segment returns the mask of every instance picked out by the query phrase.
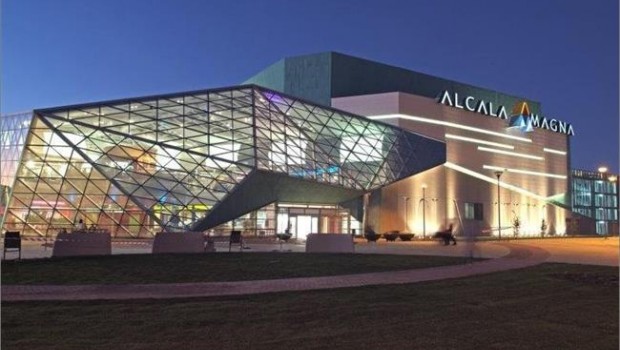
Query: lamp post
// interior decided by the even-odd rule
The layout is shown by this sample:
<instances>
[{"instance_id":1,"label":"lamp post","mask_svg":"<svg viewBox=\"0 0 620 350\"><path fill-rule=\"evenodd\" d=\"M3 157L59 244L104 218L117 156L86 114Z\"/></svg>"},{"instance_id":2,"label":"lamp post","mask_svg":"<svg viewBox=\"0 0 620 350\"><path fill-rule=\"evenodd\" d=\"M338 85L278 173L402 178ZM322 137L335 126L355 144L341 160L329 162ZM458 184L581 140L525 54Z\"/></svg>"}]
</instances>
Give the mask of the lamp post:
<instances>
[{"instance_id":1,"label":"lamp post","mask_svg":"<svg viewBox=\"0 0 620 350\"><path fill-rule=\"evenodd\" d=\"M409 197L407 196L403 196L403 197L405 204L405 231L409 232L408 227L408 205Z\"/></svg>"},{"instance_id":2,"label":"lamp post","mask_svg":"<svg viewBox=\"0 0 620 350\"><path fill-rule=\"evenodd\" d=\"M543 204L541 207L541 214L542 218L541 225L541 236L543 236L545 235L548 223L546 221L546 216L547 218L546 211L547 204Z\"/></svg>"},{"instance_id":3,"label":"lamp post","mask_svg":"<svg viewBox=\"0 0 620 350\"><path fill-rule=\"evenodd\" d=\"M500 178L503 173L503 171L495 171L494 173L497 178L497 195L498 201L497 199L498 205L498 235L500 241L501 239L501 210L500 189Z\"/></svg>"},{"instance_id":4,"label":"lamp post","mask_svg":"<svg viewBox=\"0 0 620 350\"><path fill-rule=\"evenodd\" d=\"M426 202L425 193L427 186L428 185L424 184L422 186L423 195L422 200L423 208L422 206L423 222L423 239L425 239L426 228L425 219L425 212Z\"/></svg>"}]
</instances>

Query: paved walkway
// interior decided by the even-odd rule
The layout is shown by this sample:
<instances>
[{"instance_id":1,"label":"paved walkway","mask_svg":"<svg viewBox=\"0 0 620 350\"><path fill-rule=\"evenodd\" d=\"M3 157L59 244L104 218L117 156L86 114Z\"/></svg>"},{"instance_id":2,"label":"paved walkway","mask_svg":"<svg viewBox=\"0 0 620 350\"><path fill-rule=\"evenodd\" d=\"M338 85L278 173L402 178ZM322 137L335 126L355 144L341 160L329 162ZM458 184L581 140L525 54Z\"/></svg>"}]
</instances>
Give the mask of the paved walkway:
<instances>
[{"instance_id":1,"label":"paved walkway","mask_svg":"<svg viewBox=\"0 0 620 350\"><path fill-rule=\"evenodd\" d=\"M617 237L611 237L607 239L597 237L593 238L578 238L556 239L539 239L517 240L512 241L509 243L520 244L533 245L545 250L551 255L546 262L556 262L578 264L612 266L619 267L620 241Z\"/></svg>"},{"instance_id":2,"label":"paved walkway","mask_svg":"<svg viewBox=\"0 0 620 350\"><path fill-rule=\"evenodd\" d=\"M540 248L524 244L496 243L509 249L509 253L502 257L469 264L399 271L334 276L229 282L118 285L10 285L1 287L3 301L50 300L113 300L136 299L159 299L240 295L290 291L313 290L380 285L413 283L465 277L533 266L545 262L549 256L548 252Z\"/></svg>"}]
</instances>

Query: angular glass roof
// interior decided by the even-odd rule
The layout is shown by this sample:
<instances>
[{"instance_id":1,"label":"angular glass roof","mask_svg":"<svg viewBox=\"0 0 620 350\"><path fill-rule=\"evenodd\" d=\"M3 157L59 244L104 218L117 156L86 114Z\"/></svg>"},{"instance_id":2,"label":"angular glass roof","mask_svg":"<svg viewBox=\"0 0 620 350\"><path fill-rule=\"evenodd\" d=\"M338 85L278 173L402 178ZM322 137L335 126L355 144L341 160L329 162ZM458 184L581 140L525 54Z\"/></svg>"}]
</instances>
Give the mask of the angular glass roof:
<instances>
[{"instance_id":1,"label":"angular glass roof","mask_svg":"<svg viewBox=\"0 0 620 350\"><path fill-rule=\"evenodd\" d=\"M21 155L11 154L14 173L11 187L11 198L5 221L17 229L32 230L43 236L47 230L67 226L83 217L88 224L111 227L116 235L127 236L149 235L160 229L185 229L205 226L197 224L216 211L238 187L256 173L273 173L319 185L343 189L348 196L372 190L445 162L445 145L386 124L314 104L256 86L241 86L232 88L200 91L40 110L35 111ZM253 205L240 206L245 212L229 213L236 206L224 205L229 215L242 215ZM266 204L264 199L257 201L255 209ZM425 164L418 161L421 151Z\"/></svg>"}]
</instances>

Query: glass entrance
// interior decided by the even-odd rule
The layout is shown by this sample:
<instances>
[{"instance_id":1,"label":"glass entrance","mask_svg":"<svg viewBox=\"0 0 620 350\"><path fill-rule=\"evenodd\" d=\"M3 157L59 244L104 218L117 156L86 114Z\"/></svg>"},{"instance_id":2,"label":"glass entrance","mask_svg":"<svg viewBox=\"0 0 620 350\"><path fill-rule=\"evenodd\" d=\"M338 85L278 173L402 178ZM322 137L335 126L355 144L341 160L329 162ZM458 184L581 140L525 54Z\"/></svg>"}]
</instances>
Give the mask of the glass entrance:
<instances>
[{"instance_id":1,"label":"glass entrance","mask_svg":"<svg viewBox=\"0 0 620 350\"><path fill-rule=\"evenodd\" d=\"M306 240L308 233L337 233L350 234L356 232L361 232L361 223L352 216L347 209L333 205L286 203L277 203L276 218L277 223L276 232L280 234L290 232L295 239Z\"/></svg>"},{"instance_id":2,"label":"glass entrance","mask_svg":"<svg viewBox=\"0 0 620 350\"><path fill-rule=\"evenodd\" d=\"M308 234L313 233L318 233L318 217L309 215L297 215L295 220L290 221L297 223L294 232L294 237L298 239L305 240Z\"/></svg>"}]
</instances>

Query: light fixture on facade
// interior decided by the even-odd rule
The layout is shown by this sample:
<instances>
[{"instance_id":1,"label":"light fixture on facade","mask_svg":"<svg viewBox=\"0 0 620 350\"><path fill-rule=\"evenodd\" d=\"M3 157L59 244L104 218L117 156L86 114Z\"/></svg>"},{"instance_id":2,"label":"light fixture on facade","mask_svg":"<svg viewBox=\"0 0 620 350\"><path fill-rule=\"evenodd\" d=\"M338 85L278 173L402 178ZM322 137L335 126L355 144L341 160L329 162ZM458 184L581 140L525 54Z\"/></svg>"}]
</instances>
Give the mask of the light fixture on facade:
<instances>
[{"instance_id":1,"label":"light fixture on facade","mask_svg":"<svg viewBox=\"0 0 620 350\"><path fill-rule=\"evenodd\" d=\"M544 160L544 158L543 157L526 154L515 152L508 151L489 148L487 147L479 146L476 148L480 151L495 153L517 157L538 160Z\"/></svg>"},{"instance_id":2,"label":"light fixture on facade","mask_svg":"<svg viewBox=\"0 0 620 350\"><path fill-rule=\"evenodd\" d=\"M369 119L375 120L398 119L402 119L415 121L425 123L437 125L441 125L474 132L515 140L525 142L532 143L532 140L527 138L506 134L484 129L463 125L456 123L433 119L409 115L401 114L390 114L386 115L382 115L368 116Z\"/></svg>"},{"instance_id":3,"label":"light fixture on facade","mask_svg":"<svg viewBox=\"0 0 620 350\"><path fill-rule=\"evenodd\" d=\"M492 146L509 149L514 149L514 146L490 141L467 137L446 133L445 136L446 138L458 140L468 142L487 145Z\"/></svg>"},{"instance_id":4,"label":"light fixture on facade","mask_svg":"<svg viewBox=\"0 0 620 350\"><path fill-rule=\"evenodd\" d=\"M557 154L562 155L566 155L567 153L568 152L553 149L549 148L543 148L544 153L545 152Z\"/></svg>"},{"instance_id":5,"label":"light fixture on facade","mask_svg":"<svg viewBox=\"0 0 620 350\"><path fill-rule=\"evenodd\" d=\"M507 170L514 173L519 173L519 174L536 176L547 177L562 179L566 179L568 177L564 175L546 173L533 171L522 169L508 168ZM496 170L503 170L507 168L488 165L483 165L483 169Z\"/></svg>"}]
</instances>

